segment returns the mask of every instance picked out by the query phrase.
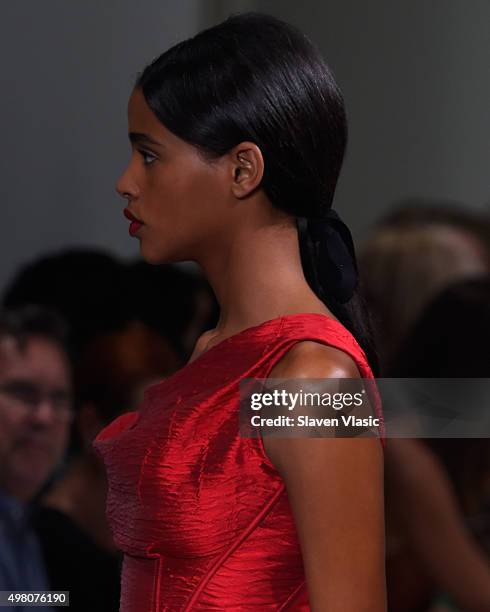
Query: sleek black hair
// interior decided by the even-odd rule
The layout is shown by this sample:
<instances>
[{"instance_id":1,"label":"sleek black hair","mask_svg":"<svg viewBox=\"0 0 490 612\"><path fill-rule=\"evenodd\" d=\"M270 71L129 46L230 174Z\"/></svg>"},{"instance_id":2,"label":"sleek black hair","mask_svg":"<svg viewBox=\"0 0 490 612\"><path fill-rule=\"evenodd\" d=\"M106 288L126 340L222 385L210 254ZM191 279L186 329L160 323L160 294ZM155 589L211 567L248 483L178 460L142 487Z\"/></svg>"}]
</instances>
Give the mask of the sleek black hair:
<instances>
[{"instance_id":1,"label":"sleek black hair","mask_svg":"<svg viewBox=\"0 0 490 612\"><path fill-rule=\"evenodd\" d=\"M149 107L166 128L183 140L197 148L204 159L213 160L225 154L240 142L247 140L256 143L263 155L265 167L261 187L274 206L296 217L323 217L331 207L347 141L347 124L343 98L331 72L315 45L295 27L269 15L252 12L233 15L221 23L177 44L152 61L138 77L135 86L141 90ZM300 240L301 256L306 279L314 291L353 334L365 352L373 370L377 369L377 358L373 349L369 321L358 289L346 305L336 301L329 292L327 278L315 278L311 271L320 269L309 247Z\"/></svg>"}]
</instances>

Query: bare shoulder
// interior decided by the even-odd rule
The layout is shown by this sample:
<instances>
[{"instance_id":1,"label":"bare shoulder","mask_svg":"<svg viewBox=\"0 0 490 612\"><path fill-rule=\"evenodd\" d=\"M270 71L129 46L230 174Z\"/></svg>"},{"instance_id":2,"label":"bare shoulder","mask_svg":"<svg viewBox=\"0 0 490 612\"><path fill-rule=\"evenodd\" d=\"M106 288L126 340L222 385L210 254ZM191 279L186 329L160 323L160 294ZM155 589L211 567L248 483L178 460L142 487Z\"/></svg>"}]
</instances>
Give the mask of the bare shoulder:
<instances>
[{"instance_id":1,"label":"bare shoulder","mask_svg":"<svg viewBox=\"0 0 490 612\"><path fill-rule=\"evenodd\" d=\"M263 442L267 456L286 480L304 477L303 470L310 470L313 466L343 465L342 473L348 473L351 469L355 469L364 464L367 479L374 473L380 474L383 457L381 446L377 438L350 439L316 438L303 437L293 438L285 438L265 436ZM313 341L301 341L292 347L270 372L269 378L360 378L360 373L354 360L346 353L334 347Z\"/></svg>"},{"instance_id":2,"label":"bare shoulder","mask_svg":"<svg viewBox=\"0 0 490 612\"><path fill-rule=\"evenodd\" d=\"M269 378L359 378L360 374L355 362L347 353L334 347L314 341L301 341L294 345L270 372Z\"/></svg>"}]
</instances>

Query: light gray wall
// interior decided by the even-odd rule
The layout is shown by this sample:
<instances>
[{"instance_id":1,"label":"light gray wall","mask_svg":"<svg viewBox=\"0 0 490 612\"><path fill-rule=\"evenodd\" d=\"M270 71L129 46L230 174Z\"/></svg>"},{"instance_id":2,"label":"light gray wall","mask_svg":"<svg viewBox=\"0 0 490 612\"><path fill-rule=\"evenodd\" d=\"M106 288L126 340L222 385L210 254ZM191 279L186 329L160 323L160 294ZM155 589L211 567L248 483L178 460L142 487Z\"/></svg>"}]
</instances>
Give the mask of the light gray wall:
<instances>
[{"instance_id":1,"label":"light gray wall","mask_svg":"<svg viewBox=\"0 0 490 612\"><path fill-rule=\"evenodd\" d=\"M349 117L350 141L335 205L343 214L358 238L362 238L372 221L399 199L412 196L456 200L474 207L489 207L490 197L490 0L371 0L364 2L360 0L224 0L214 3L218 10L214 17L223 17L236 10L257 10L275 15L300 27L320 48L333 70L344 93Z\"/></svg>"},{"instance_id":2,"label":"light gray wall","mask_svg":"<svg viewBox=\"0 0 490 612\"><path fill-rule=\"evenodd\" d=\"M350 144L336 203L358 238L379 214L399 198L415 195L460 200L477 207L489 202L490 82L488 73L490 6L489 0L369 0L312 0L140 0L26 0L3 3L0 23L2 95L2 143L1 194L4 213L1 226L0 291L19 265L53 249L77 245L105 247L120 255L137 255L138 243L129 238L114 185L130 154L126 134L126 101L137 73L148 61L175 42L227 16L231 12L252 8L275 14L298 25L319 45L335 72L345 95L350 119Z\"/></svg>"},{"instance_id":3,"label":"light gray wall","mask_svg":"<svg viewBox=\"0 0 490 612\"><path fill-rule=\"evenodd\" d=\"M114 190L115 181L129 158L126 116L127 99L138 71L150 60L179 39L192 35L202 26L201 2L197 0L102 0L25 0L21 2L3 2L0 23L2 94L2 163L0 184L3 215L1 229L0 291L19 265L45 252L68 246L88 246L105 247L119 254L137 255L138 242L128 236L127 222L122 215L121 200Z\"/></svg>"}]
</instances>

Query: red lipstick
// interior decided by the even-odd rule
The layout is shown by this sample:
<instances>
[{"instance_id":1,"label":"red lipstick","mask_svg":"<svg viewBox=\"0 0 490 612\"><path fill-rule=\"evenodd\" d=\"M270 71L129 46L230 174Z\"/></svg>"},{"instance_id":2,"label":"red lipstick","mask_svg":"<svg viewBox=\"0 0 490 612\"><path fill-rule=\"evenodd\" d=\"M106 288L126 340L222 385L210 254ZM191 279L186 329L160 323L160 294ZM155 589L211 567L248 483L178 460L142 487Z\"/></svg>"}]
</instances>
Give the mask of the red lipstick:
<instances>
[{"instance_id":1,"label":"red lipstick","mask_svg":"<svg viewBox=\"0 0 490 612\"><path fill-rule=\"evenodd\" d=\"M124 216L129 220L131 221L129 228L129 232L131 236L134 236L143 224L138 218L134 216L128 208L125 208L123 211Z\"/></svg>"}]
</instances>

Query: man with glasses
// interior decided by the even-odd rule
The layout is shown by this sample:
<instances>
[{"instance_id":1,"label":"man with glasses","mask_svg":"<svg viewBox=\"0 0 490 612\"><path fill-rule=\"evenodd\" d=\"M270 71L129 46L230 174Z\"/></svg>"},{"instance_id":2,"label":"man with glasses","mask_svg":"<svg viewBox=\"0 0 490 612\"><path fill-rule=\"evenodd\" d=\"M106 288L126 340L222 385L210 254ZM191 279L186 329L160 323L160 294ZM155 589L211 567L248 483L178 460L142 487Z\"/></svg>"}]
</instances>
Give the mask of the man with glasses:
<instances>
[{"instance_id":1,"label":"man with glasses","mask_svg":"<svg viewBox=\"0 0 490 612\"><path fill-rule=\"evenodd\" d=\"M14 310L0 312L0 591L37 591L50 590L39 542L30 522L32 503L62 459L67 445L72 417L72 387L70 367L66 351L66 337L63 323L52 313L39 307L29 306ZM17 612L23 608L13 607Z\"/></svg>"}]
</instances>

